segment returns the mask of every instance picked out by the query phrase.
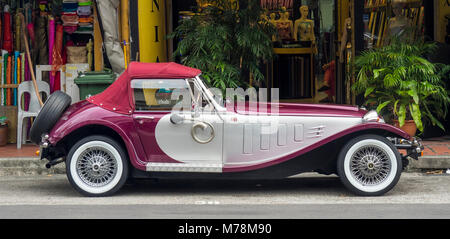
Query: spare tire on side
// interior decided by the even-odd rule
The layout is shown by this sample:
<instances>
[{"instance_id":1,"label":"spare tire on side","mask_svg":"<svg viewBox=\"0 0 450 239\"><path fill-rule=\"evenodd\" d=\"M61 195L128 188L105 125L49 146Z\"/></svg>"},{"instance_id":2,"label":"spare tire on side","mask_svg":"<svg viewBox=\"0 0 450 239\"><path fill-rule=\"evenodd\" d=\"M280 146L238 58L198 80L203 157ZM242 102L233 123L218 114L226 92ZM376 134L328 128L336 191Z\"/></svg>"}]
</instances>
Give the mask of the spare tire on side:
<instances>
[{"instance_id":1,"label":"spare tire on side","mask_svg":"<svg viewBox=\"0 0 450 239\"><path fill-rule=\"evenodd\" d=\"M32 142L36 144L40 144L42 135L49 132L53 127L67 108L71 105L71 97L65 93L61 91L56 91L52 94L51 94L40 111L33 124L30 131L30 137Z\"/></svg>"}]
</instances>

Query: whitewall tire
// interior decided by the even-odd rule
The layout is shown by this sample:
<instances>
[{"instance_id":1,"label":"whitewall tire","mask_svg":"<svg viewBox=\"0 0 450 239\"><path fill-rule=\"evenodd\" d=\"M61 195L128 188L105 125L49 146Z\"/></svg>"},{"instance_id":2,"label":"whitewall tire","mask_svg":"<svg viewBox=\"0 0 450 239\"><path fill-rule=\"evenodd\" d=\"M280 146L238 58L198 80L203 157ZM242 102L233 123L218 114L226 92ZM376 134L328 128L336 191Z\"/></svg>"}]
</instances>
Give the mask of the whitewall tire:
<instances>
[{"instance_id":1,"label":"whitewall tire","mask_svg":"<svg viewBox=\"0 0 450 239\"><path fill-rule=\"evenodd\" d=\"M341 151L338 157L337 170L341 180L346 187L357 195L366 196L377 196L382 195L389 191L396 185L400 178L402 170L402 161L399 153L393 144L384 137L376 135L363 135L348 142Z\"/></svg>"},{"instance_id":2,"label":"whitewall tire","mask_svg":"<svg viewBox=\"0 0 450 239\"><path fill-rule=\"evenodd\" d=\"M66 163L66 171L68 179L72 185L77 191L86 196L108 196L118 191L124 184L128 176L128 163L126 155L121 146L115 141L110 138L102 136L90 136L81 140L74 145L69 152Z\"/></svg>"}]
</instances>

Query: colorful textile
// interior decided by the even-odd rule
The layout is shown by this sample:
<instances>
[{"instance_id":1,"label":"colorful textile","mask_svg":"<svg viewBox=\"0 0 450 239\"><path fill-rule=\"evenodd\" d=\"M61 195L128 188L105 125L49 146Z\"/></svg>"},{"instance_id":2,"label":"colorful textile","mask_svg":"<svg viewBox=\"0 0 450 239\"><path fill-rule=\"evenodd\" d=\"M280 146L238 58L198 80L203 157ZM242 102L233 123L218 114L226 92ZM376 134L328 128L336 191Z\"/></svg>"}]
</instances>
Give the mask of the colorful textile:
<instances>
[{"instance_id":1,"label":"colorful textile","mask_svg":"<svg viewBox=\"0 0 450 239\"><path fill-rule=\"evenodd\" d=\"M90 6L92 5L92 1L88 0L78 0L78 5L81 6Z\"/></svg>"},{"instance_id":2,"label":"colorful textile","mask_svg":"<svg viewBox=\"0 0 450 239\"><path fill-rule=\"evenodd\" d=\"M4 12L3 17L4 28L3 41L2 49L4 49L8 51L10 53L12 53L13 49L13 43L11 25L11 16L9 12Z\"/></svg>"},{"instance_id":3,"label":"colorful textile","mask_svg":"<svg viewBox=\"0 0 450 239\"><path fill-rule=\"evenodd\" d=\"M8 59L8 55L9 55L7 51L2 50L3 60L2 75L3 83L5 84L9 83L7 81L7 77ZM7 89L5 88L6 89L2 89L3 95L3 105L7 105Z\"/></svg>"},{"instance_id":4,"label":"colorful textile","mask_svg":"<svg viewBox=\"0 0 450 239\"><path fill-rule=\"evenodd\" d=\"M8 56L7 61L7 70L6 74L7 84L11 84L12 83L11 79L11 75L12 71L11 72L12 63L11 61L12 57L10 56ZM7 90L7 104L5 105L10 106L11 104L11 90L9 87Z\"/></svg>"},{"instance_id":5,"label":"colorful textile","mask_svg":"<svg viewBox=\"0 0 450 239\"><path fill-rule=\"evenodd\" d=\"M78 3L76 2L63 2L62 7L63 7L63 11L66 12L72 12L77 11L78 5Z\"/></svg>"},{"instance_id":6,"label":"colorful textile","mask_svg":"<svg viewBox=\"0 0 450 239\"><path fill-rule=\"evenodd\" d=\"M6 84L6 76L5 78L6 71L7 61L5 63L5 60L7 60L7 55L7 51L1 50L2 56L1 74L0 80L1 84ZM0 105L4 106L5 104L6 106L6 89L1 89L0 87L1 96L1 100Z\"/></svg>"},{"instance_id":7,"label":"colorful textile","mask_svg":"<svg viewBox=\"0 0 450 239\"><path fill-rule=\"evenodd\" d=\"M76 32L78 28L77 24L76 26L64 26L63 28L64 32L68 32L66 33L71 34L75 32L75 30Z\"/></svg>"},{"instance_id":8,"label":"colorful textile","mask_svg":"<svg viewBox=\"0 0 450 239\"><path fill-rule=\"evenodd\" d=\"M79 17L79 23L93 23L93 17Z\"/></svg>"},{"instance_id":9,"label":"colorful textile","mask_svg":"<svg viewBox=\"0 0 450 239\"><path fill-rule=\"evenodd\" d=\"M58 24L56 28L56 35L53 53L52 58L53 58L52 65L52 74L55 78L54 85L50 92L53 92L57 90L60 90L60 76L59 71L61 67L63 64L62 54L63 40L63 26L59 24Z\"/></svg>"},{"instance_id":10,"label":"colorful textile","mask_svg":"<svg viewBox=\"0 0 450 239\"><path fill-rule=\"evenodd\" d=\"M88 32L93 31L93 27L91 23L90 25L85 26L81 26L81 25L78 27L78 31L83 32Z\"/></svg>"},{"instance_id":11,"label":"colorful textile","mask_svg":"<svg viewBox=\"0 0 450 239\"><path fill-rule=\"evenodd\" d=\"M72 14L64 13L63 15L62 13L61 19L63 22L65 26L77 25L79 23L79 19L78 15L74 14Z\"/></svg>"},{"instance_id":12,"label":"colorful textile","mask_svg":"<svg viewBox=\"0 0 450 239\"><path fill-rule=\"evenodd\" d=\"M77 10L77 14L80 16L90 16L92 13L92 9L90 5L88 6L79 6Z\"/></svg>"},{"instance_id":13,"label":"colorful textile","mask_svg":"<svg viewBox=\"0 0 450 239\"><path fill-rule=\"evenodd\" d=\"M20 56L20 52L16 51L14 53L14 65L13 84L20 84L19 80L19 76L20 74L18 71L18 69L20 69L18 65L19 59L18 59ZM13 99L12 101L14 106L17 106L17 88L13 89Z\"/></svg>"},{"instance_id":14,"label":"colorful textile","mask_svg":"<svg viewBox=\"0 0 450 239\"><path fill-rule=\"evenodd\" d=\"M48 34L49 43L48 41L49 47L49 59L48 64L51 65L52 65L53 59L53 54L55 38L55 22L54 18L50 17L48 23ZM50 74L49 79L50 91L53 92L52 90L54 86L55 79L55 75L54 74Z\"/></svg>"},{"instance_id":15,"label":"colorful textile","mask_svg":"<svg viewBox=\"0 0 450 239\"><path fill-rule=\"evenodd\" d=\"M21 23L22 20L19 14L15 14L14 16L15 26L14 44L14 49L20 51L21 49L21 38L22 40L21 34L22 36L21 28L22 24Z\"/></svg>"}]
</instances>

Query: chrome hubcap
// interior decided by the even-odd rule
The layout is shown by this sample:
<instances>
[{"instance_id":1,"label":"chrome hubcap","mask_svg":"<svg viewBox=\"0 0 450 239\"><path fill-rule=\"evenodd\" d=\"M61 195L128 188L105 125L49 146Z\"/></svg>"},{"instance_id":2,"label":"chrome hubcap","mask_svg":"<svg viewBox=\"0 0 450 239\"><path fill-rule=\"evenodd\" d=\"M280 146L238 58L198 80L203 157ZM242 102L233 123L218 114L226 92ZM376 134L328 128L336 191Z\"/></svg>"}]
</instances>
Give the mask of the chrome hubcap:
<instances>
[{"instance_id":1,"label":"chrome hubcap","mask_svg":"<svg viewBox=\"0 0 450 239\"><path fill-rule=\"evenodd\" d=\"M391 161L388 156L388 154L380 147L373 145L362 147L356 151L354 153L351 158L350 165L350 169L353 177L360 183L364 185L371 186L377 185L381 183L389 176L391 169Z\"/></svg>"},{"instance_id":2,"label":"chrome hubcap","mask_svg":"<svg viewBox=\"0 0 450 239\"><path fill-rule=\"evenodd\" d=\"M106 185L111 182L117 173L118 168L116 159L110 151L101 147L92 147L87 149L79 156L77 160L76 167L77 173L82 181L88 185L94 187L101 187Z\"/></svg>"}]
</instances>

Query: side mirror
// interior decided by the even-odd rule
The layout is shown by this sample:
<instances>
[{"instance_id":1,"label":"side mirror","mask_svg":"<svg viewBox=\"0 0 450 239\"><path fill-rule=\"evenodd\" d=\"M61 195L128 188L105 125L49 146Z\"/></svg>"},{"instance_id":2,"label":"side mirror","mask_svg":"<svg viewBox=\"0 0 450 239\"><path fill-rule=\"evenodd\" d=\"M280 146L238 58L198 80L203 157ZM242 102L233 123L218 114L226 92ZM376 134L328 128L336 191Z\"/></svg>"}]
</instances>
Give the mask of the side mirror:
<instances>
[{"instance_id":1,"label":"side mirror","mask_svg":"<svg viewBox=\"0 0 450 239\"><path fill-rule=\"evenodd\" d=\"M174 113L173 113L170 118L171 123L175 124L179 124L183 122L185 119L184 117L178 114Z\"/></svg>"}]
</instances>

